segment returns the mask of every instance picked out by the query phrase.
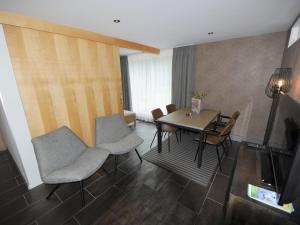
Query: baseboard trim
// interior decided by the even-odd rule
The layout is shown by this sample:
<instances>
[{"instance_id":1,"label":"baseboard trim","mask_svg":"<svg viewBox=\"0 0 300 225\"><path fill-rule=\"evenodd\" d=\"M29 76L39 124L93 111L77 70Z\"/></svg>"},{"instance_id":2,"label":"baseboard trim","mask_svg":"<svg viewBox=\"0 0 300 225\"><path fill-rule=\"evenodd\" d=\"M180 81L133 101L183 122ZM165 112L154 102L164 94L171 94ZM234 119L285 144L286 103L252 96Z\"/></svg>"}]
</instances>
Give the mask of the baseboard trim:
<instances>
[{"instance_id":1,"label":"baseboard trim","mask_svg":"<svg viewBox=\"0 0 300 225\"><path fill-rule=\"evenodd\" d=\"M232 135L234 134L230 135L231 139L238 142L246 141L244 142L252 143L254 145L260 145L258 146L262 145L262 139L249 137L246 138L238 135Z\"/></svg>"}]
</instances>

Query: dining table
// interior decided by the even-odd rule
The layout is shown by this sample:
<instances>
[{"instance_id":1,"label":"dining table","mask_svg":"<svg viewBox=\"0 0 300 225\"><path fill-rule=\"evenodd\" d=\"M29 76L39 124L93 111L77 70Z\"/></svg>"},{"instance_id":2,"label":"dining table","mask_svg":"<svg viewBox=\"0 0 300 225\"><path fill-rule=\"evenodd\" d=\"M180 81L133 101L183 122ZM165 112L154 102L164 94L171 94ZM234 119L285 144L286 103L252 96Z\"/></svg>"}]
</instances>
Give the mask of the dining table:
<instances>
[{"instance_id":1,"label":"dining table","mask_svg":"<svg viewBox=\"0 0 300 225\"><path fill-rule=\"evenodd\" d=\"M162 153L162 125L164 124L172 126L180 129L197 133L204 135L204 131L210 123L211 123L220 115L220 111L216 110L206 109L201 110L199 113L192 112L190 107L186 107L188 108L183 108L162 117L157 120L156 121L157 132L158 136L157 141L157 147L158 153ZM200 150L198 156L197 167L200 168L202 164L202 158L204 147L204 143L200 143Z\"/></svg>"}]
</instances>

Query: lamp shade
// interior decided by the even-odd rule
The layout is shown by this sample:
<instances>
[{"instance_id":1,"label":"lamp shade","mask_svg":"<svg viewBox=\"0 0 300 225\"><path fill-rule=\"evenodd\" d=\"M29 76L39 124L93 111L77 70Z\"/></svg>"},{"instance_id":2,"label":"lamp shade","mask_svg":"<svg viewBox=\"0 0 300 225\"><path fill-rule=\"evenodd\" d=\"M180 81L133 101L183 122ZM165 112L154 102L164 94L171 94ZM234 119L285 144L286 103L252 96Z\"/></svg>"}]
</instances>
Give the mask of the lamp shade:
<instances>
[{"instance_id":1,"label":"lamp shade","mask_svg":"<svg viewBox=\"0 0 300 225\"><path fill-rule=\"evenodd\" d=\"M290 68L276 68L269 81L266 87L265 92L265 93L268 97L273 98L275 92L281 92L286 93L290 90L291 86L291 79L292 69Z\"/></svg>"}]
</instances>

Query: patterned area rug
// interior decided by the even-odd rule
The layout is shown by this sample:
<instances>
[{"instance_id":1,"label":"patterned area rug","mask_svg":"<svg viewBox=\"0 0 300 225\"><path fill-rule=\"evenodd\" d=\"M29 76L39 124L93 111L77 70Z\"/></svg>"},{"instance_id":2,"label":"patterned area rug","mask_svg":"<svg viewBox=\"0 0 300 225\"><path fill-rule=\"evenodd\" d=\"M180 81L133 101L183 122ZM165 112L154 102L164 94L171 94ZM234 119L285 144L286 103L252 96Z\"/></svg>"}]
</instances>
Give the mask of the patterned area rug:
<instances>
[{"instance_id":1,"label":"patterned area rug","mask_svg":"<svg viewBox=\"0 0 300 225\"><path fill-rule=\"evenodd\" d=\"M157 152L157 146L151 149L150 151L143 155L143 158L148 161L166 169L196 182L204 186L207 186L216 169L218 162L215 147L211 146L206 147L203 153L203 159L201 168L197 168L197 159L194 163L194 159L196 152L198 144L197 142L193 141L193 134L182 134L182 142L178 144L174 135L170 136L170 152L168 152L168 145L167 140L163 141L162 146L162 152L160 153ZM220 147L220 155L223 153Z\"/></svg>"}]
</instances>

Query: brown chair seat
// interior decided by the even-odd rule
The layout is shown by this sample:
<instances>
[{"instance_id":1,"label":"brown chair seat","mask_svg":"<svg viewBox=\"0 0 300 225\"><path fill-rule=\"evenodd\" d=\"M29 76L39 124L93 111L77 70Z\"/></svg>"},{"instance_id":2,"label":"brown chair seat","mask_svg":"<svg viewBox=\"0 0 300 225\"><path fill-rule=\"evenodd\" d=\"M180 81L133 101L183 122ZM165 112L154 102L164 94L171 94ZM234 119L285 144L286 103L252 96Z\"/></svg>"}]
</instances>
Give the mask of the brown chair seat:
<instances>
[{"instance_id":1,"label":"brown chair seat","mask_svg":"<svg viewBox=\"0 0 300 225\"><path fill-rule=\"evenodd\" d=\"M216 126L216 125L212 123L210 124L205 128L209 130L214 130L220 132L222 132L224 128L223 126Z\"/></svg>"},{"instance_id":2,"label":"brown chair seat","mask_svg":"<svg viewBox=\"0 0 300 225\"><path fill-rule=\"evenodd\" d=\"M215 145L219 143L224 141L225 137L226 136L220 136L212 135L208 134L206 138L206 143L208 144ZM194 140L197 141L204 141L202 140L202 136L203 135L199 134L195 136Z\"/></svg>"}]
</instances>

